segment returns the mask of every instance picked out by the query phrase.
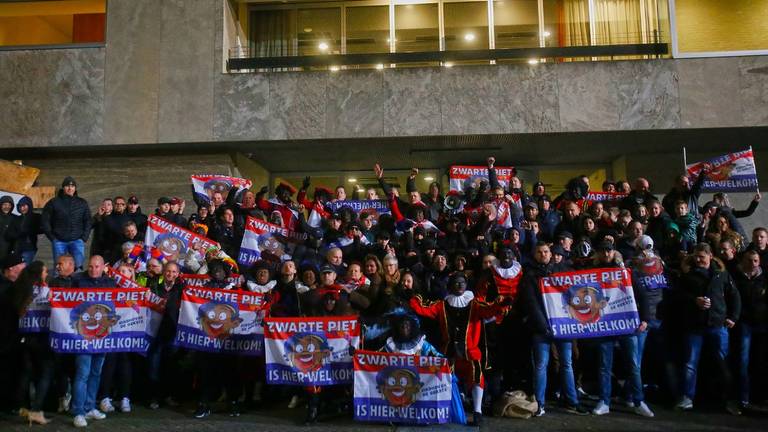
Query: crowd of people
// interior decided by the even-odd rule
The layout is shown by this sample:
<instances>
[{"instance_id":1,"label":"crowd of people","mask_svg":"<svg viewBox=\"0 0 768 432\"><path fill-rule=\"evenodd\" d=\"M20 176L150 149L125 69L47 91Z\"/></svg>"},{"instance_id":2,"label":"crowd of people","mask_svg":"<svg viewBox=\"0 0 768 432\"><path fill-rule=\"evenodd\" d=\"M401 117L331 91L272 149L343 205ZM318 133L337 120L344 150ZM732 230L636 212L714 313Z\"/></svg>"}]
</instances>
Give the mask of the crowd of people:
<instances>
[{"instance_id":1,"label":"crowd of people","mask_svg":"<svg viewBox=\"0 0 768 432\"><path fill-rule=\"evenodd\" d=\"M417 189L418 168L411 171L404 193L386 182L382 166L373 167L380 186L366 191L366 199L386 199L391 212L377 215L331 204L347 199L345 188L312 187L309 176L299 188L281 182L270 199L266 188L214 192L209 200L197 199L197 210L186 217L184 199L159 198L154 215L218 242L228 257L238 258L248 217L257 218L307 235L287 256L265 255L246 269L214 257L206 263L207 288L239 289L268 294L270 315L280 317L356 315L365 328L365 349L447 357L459 381L462 395L476 425L507 390L524 390L536 399L538 417L557 406L574 415L606 415L616 399L640 416L654 417L645 395L656 403L690 411L695 403L717 404L736 416L767 397L765 368L768 327L768 229L760 227L747 234L738 220L753 213L761 198L758 192L747 210L733 210L726 194L715 194L711 201L700 203L706 170L693 182L682 174L662 200L646 179L607 181L600 186L608 200L589 199L592 186L585 175L570 180L561 195L552 198L540 181L527 190L515 175L504 185L497 178L494 157L489 157L487 181L468 182L464 190L444 193L436 181L423 193ZM223 402L229 416L270 404L306 405L305 422L314 423L324 412L345 413L351 402L349 388L287 387L268 389L264 381L264 359L228 354L184 351L174 344L184 281L183 264L155 257L139 267L135 251L143 245L148 222L135 196L106 198L93 216L86 201L78 196L76 180L67 176L56 196L37 214L26 196L15 205L11 197L0 197L0 350L3 412L15 411L33 423L48 423L43 413L52 403L74 416L74 426L82 427L114 411L131 412L133 400L142 400L149 408L174 407L194 393L195 418L208 418L214 403ZM126 353L68 355L51 352L46 334L20 334L17 325L38 290L48 287L115 287L109 268L166 299L165 315L146 356ZM631 335L569 340L555 337L548 322L539 279L560 272L592 268L625 268L630 271L640 324ZM36 259L38 235L45 235L52 244L55 272ZM599 301L585 297L573 301Z\"/></svg>"}]
</instances>

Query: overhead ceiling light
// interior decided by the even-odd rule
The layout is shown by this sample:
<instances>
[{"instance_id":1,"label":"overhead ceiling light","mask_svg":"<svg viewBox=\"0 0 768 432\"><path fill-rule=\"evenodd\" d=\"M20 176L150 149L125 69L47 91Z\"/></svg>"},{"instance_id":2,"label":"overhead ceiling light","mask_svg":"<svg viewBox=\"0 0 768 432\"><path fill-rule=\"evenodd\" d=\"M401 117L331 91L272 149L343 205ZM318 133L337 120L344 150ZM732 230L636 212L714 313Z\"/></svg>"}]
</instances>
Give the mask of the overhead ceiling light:
<instances>
[{"instance_id":1,"label":"overhead ceiling light","mask_svg":"<svg viewBox=\"0 0 768 432\"><path fill-rule=\"evenodd\" d=\"M357 179L355 178L348 178L348 182L352 183L356 183L357 181Z\"/></svg>"},{"instance_id":2,"label":"overhead ceiling light","mask_svg":"<svg viewBox=\"0 0 768 432\"><path fill-rule=\"evenodd\" d=\"M548 31L544 31L543 34L544 37L547 38L545 37L550 37L551 35L552 34Z\"/></svg>"},{"instance_id":3,"label":"overhead ceiling light","mask_svg":"<svg viewBox=\"0 0 768 432\"><path fill-rule=\"evenodd\" d=\"M384 65L382 64L377 64L376 67L377 70L382 70L384 69Z\"/></svg>"},{"instance_id":4,"label":"overhead ceiling light","mask_svg":"<svg viewBox=\"0 0 768 432\"><path fill-rule=\"evenodd\" d=\"M428 176L423 178L425 179L423 180L428 181L434 181L434 177Z\"/></svg>"},{"instance_id":5,"label":"overhead ceiling light","mask_svg":"<svg viewBox=\"0 0 768 432\"><path fill-rule=\"evenodd\" d=\"M306 33L310 33L314 30L310 27L306 27L302 30Z\"/></svg>"},{"instance_id":6,"label":"overhead ceiling light","mask_svg":"<svg viewBox=\"0 0 768 432\"><path fill-rule=\"evenodd\" d=\"M330 71L335 72L340 70L339 66L330 66L329 69Z\"/></svg>"},{"instance_id":7,"label":"overhead ceiling light","mask_svg":"<svg viewBox=\"0 0 768 432\"><path fill-rule=\"evenodd\" d=\"M473 33L468 33L464 35L465 42L466 41L471 42L475 40L475 34Z\"/></svg>"},{"instance_id":8,"label":"overhead ceiling light","mask_svg":"<svg viewBox=\"0 0 768 432\"><path fill-rule=\"evenodd\" d=\"M539 63L539 60L537 59L529 59L528 62L528 64L533 65L535 65Z\"/></svg>"},{"instance_id":9,"label":"overhead ceiling light","mask_svg":"<svg viewBox=\"0 0 768 432\"><path fill-rule=\"evenodd\" d=\"M321 42L318 44L318 48L322 51L326 51L329 47L329 45L325 42Z\"/></svg>"}]
</instances>

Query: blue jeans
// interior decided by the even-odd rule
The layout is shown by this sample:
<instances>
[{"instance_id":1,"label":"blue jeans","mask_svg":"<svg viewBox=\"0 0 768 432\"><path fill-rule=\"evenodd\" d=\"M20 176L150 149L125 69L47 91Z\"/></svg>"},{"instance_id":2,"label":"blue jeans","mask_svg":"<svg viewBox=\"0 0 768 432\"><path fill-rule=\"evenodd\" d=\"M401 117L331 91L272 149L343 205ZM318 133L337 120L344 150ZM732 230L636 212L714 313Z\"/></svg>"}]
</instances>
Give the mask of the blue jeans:
<instances>
[{"instance_id":1,"label":"blue jeans","mask_svg":"<svg viewBox=\"0 0 768 432\"><path fill-rule=\"evenodd\" d=\"M71 413L75 416L82 415L96 408L96 398L99 387L102 367L105 359L105 354L80 354L75 357L75 374L73 384L71 407Z\"/></svg>"},{"instance_id":2,"label":"blue jeans","mask_svg":"<svg viewBox=\"0 0 768 432\"><path fill-rule=\"evenodd\" d=\"M739 383L739 401L746 404L749 402L749 384L750 378L749 369L751 342L753 333L765 333L768 329L763 326L753 326L741 321L738 327L738 337L740 342L739 349L738 365Z\"/></svg>"},{"instance_id":3,"label":"blue jeans","mask_svg":"<svg viewBox=\"0 0 768 432\"><path fill-rule=\"evenodd\" d=\"M705 342L713 345L716 350L717 359L719 363L724 363L728 352L728 333L725 327L709 327L702 331L693 332L686 335L686 360L684 372L684 384L683 395L693 400L695 395L697 374L697 369L701 356L702 349Z\"/></svg>"},{"instance_id":4,"label":"blue jeans","mask_svg":"<svg viewBox=\"0 0 768 432\"><path fill-rule=\"evenodd\" d=\"M552 339L538 336L534 336L532 344L533 351L534 385L534 393L537 401L540 407L545 406L545 397L547 382L547 370L549 361L550 349L550 344L554 343L559 354L560 368L559 372L561 380L561 389L568 405L574 406L578 405L572 362L572 342L568 340Z\"/></svg>"},{"instance_id":5,"label":"blue jeans","mask_svg":"<svg viewBox=\"0 0 768 432\"><path fill-rule=\"evenodd\" d=\"M73 256L75 263L75 269L82 268L84 262L85 254L84 256L85 245L84 241L81 239L70 241L65 241L53 240L52 243L54 266L57 261L58 257L67 253Z\"/></svg>"},{"instance_id":6,"label":"blue jeans","mask_svg":"<svg viewBox=\"0 0 768 432\"><path fill-rule=\"evenodd\" d=\"M612 390L612 373L614 346L617 341L619 345L624 356L628 371L627 383L629 391L629 396L636 405L645 400L644 399L638 351L638 338L634 335L629 335L616 338L610 338L599 343L600 359L599 375L600 393L600 398L606 405L610 405Z\"/></svg>"}]
</instances>

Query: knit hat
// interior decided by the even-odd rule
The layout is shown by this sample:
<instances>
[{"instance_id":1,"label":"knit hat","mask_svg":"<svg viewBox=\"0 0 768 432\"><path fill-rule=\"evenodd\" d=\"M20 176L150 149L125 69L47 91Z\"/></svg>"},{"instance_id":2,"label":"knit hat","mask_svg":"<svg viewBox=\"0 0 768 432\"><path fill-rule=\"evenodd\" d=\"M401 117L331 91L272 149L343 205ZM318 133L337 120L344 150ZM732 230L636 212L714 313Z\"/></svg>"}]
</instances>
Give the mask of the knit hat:
<instances>
[{"instance_id":1,"label":"knit hat","mask_svg":"<svg viewBox=\"0 0 768 432\"><path fill-rule=\"evenodd\" d=\"M77 187L77 184L74 178L70 176L66 176L62 182L62 188L70 185Z\"/></svg>"}]
</instances>

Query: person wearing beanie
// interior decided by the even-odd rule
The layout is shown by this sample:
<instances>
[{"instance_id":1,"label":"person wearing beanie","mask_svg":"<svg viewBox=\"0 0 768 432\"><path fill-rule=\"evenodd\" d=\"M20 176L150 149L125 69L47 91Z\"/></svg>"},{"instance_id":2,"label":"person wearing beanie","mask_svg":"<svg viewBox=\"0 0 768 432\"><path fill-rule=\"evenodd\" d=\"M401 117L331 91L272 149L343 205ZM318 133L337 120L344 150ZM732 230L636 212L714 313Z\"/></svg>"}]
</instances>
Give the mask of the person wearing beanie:
<instances>
[{"instance_id":1,"label":"person wearing beanie","mask_svg":"<svg viewBox=\"0 0 768 432\"><path fill-rule=\"evenodd\" d=\"M42 213L41 222L43 232L52 243L53 259L55 263L60 255L67 253L74 257L76 268L82 268L85 256L85 245L90 234L92 220L89 206L87 201L77 195L77 184L73 177L66 177L62 183L62 186L55 197L46 203Z\"/></svg>"}]
</instances>

